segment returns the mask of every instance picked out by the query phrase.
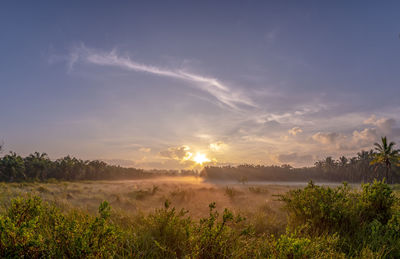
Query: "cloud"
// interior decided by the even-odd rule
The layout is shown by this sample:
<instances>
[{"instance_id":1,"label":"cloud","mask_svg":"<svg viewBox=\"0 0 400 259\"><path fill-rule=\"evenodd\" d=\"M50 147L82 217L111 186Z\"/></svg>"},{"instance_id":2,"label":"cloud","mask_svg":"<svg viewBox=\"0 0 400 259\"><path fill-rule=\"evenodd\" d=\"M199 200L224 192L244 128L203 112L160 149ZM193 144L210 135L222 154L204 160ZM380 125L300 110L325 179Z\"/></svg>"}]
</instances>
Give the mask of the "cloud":
<instances>
[{"instance_id":1,"label":"cloud","mask_svg":"<svg viewBox=\"0 0 400 259\"><path fill-rule=\"evenodd\" d=\"M318 132L312 136L312 139L320 143L325 144L331 144L335 143L336 140L339 136L339 134L335 132L330 132L326 133Z\"/></svg>"},{"instance_id":2,"label":"cloud","mask_svg":"<svg viewBox=\"0 0 400 259\"><path fill-rule=\"evenodd\" d=\"M378 119L375 115L372 115L372 116L365 120L364 123L376 126L380 131L382 133L386 135L387 135L391 134L394 130L394 129L396 122L394 119L390 118L382 118Z\"/></svg>"},{"instance_id":3,"label":"cloud","mask_svg":"<svg viewBox=\"0 0 400 259\"><path fill-rule=\"evenodd\" d=\"M218 142L212 143L209 145L210 150L214 151L215 152L220 152L227 148L227 144L223 143L225 142L219 141Z\"/></svg>"},{"instance_id":4,"label":"cloud","mask_svg":"<svg viewBox=\"0 0 400 259\"><path fill-rule=\"evenodd\" d=\"M396 121L391 118L378 118L374 115L370 116L370 117L363 121L363 123L368 125L372 125L374 127L368 127L361 129L353 131L351 136L342 140L340 144L340 148L346 150L354 150L362 148L371 148L374 142L379 141L380 136L388 136L391 140L396 138L400 136L400 128L396 127Z\"/></svg>"},{"instance_id":5,"label":"cloud","mask_svg":"<svg viewBox=\"0 0 400 259\"><path fill-rule=\"evenodd\" d=\"M181 146L179 147L171 147L166 150L160 152L160 155L165 158L168 158L176 160L184 161L189 159L192 157L192 153L188 151L191 149L187 146Z\"/></svg>"},{"instance_id":6,"label":"cloud","mask_svg":"<svg viewBox=\"0 0 400 259\"><path fill-rule=\"evenodd\" d=\"M288 154L282 154L278 155L278 160L282 163L294 163L299 164L297 163L304 164L312 163L314 159L312 155L308 154L303 154L303 155L296 153L290 153Z\"/></svg>"},{"instance_id":7,"label":"cloud","mask_svg":"<svg viewBox=\"0 0 400 259\"><path fill-rule=\"evenodd\" d=\"M234 91L229 87L215 78L207 77L200 75L187 72L180 69L166 69L148 65L142 64L132 60L130 57L120 56L115 49L110 52L99 51L85 47L82 43L80 46L73 49L68 57L67 65L70 72L79 61L95 65L116 67L137 72L149 73L154 75L173 78L186 81L193 83L195 87L206 92L215 98L221 103L233 109L240 110L239 105L243 105L255 107L256 105L246 96Z\"/></svg>"},{"instance_id":8,"label":"cloud","mask_svg":"<svg viewBox=\"0 0 400 259\"><path fill-rule=\"evenodd\" d=\"M142 147L140 148L139 149L140 152L149 153L151 150L151 148Z\"/></svg>"},{"instance_id":9,"label":"cloud","mask_svg":"<svg viewBox=\"0 0 400 259\"><path fill-rule=\"evenodd\" d=\"M359 131L355 130L352 135L352 138L353 142L359 146L371 145L373 142L377 140L378 136L377 130L373 128L366 128L361 131Z\"/></svg>"},{"instance_id":10,"label":"cloud","mask_svg":"<svg viewBox=\"0 0 400 259\"><path fill-rule=\"evenodd\" d=\"M364 124L370 124L375 125L377 120L377 119L375 115L371 115L370 117L364 120Z\"/></svg>"},{"instance_id":11,"label":"cloud","mask_svg":"<svg viewBox=\"0 0 400 259\"><path fill-rule=\"evenodd\" d=\"M303 132L303 130L299 127L293 127L292 129L288 130L288 133L291 135L296 136L298 134Z\"/></svg>"}]
</instances>

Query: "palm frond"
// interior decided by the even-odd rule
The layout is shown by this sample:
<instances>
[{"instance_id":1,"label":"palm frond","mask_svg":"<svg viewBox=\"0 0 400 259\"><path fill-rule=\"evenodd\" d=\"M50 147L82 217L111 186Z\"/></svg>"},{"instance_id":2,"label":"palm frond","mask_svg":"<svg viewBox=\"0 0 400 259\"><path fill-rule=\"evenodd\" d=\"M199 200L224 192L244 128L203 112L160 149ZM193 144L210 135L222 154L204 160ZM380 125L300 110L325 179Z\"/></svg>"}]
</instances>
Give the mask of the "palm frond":
<instances>
[{"instance_id":1,"label":"palm frond","mask_svg":"<svg viewBox=\"0 0 400 259\"><path fill-rule=\"evenodd\" d=\"M395 142L390 142L387 149L390 150L392 150L394 145L395 145Z\"/></svg>"},{"instance_id":2,"label":"palm frond","mask_svg":"<svg viewBox=\"0 0 400 259\"><path fill-rule=\"evenodd\" d=\"M384 150L383 149L383 147L378 143L374 143L375 147L376 145L375 150L380 151Z\"/></svg>"}]
</instances>

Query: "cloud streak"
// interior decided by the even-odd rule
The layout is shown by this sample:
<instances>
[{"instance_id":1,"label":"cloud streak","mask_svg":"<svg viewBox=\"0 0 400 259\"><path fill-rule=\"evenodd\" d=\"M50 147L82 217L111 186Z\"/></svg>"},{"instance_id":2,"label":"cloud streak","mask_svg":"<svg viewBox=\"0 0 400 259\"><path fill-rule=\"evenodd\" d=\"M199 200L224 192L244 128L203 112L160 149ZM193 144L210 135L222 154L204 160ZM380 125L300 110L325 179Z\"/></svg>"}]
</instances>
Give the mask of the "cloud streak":
<instances>
[{"instance_id":1,"label":"cloud streak","mask_svg":"<svg viewBox=\"0 0 400 259\"><path fill-rule=\"evenodd\" d=\"M117 67L128 70L137 72L148 73L153 75L172 78L189 82L199 89L206 92L218 100L218 102L236 110L241 110L241 106L245 105L246 106L257 107L250 98L232 90L232 89L217 79L187 72L180 69L175 70L159 68L159 67L142 64L135 61L128 57L118 55L117 51L113 50L110 52L103 52L88 48L82 45L73 49L67 60L68 69L70 72L78 62L83 62L95 65Z\"/></svg>"}]
</instances>

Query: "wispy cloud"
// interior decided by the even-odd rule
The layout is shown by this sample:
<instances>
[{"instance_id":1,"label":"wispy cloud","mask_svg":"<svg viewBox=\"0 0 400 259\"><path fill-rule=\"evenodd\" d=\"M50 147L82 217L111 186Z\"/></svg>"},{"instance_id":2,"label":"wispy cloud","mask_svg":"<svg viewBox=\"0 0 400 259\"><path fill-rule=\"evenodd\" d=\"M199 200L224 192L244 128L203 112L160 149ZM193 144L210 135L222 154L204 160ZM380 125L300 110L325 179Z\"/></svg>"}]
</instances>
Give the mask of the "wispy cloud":
<instances>
[{"instance_id":1,"label":"wispy cloud","mask_svg":"<svg viewBox=\"0 0 400 259\"><path fill-rule=\"evenodd\" d=\"M78 47L74 48L69 54L67 62L68 69L70 72L78 62L83 62L95 65L118 67L136 72L140 72L187 81L192 83L193 86L206 92L215 98L221 103L235 110L240 110L239 105L251 106L254 107L256 106L250 98L238 92L233 90L225 84L214 78L204 76L187 72L180 69L166 69L139 63L126 56L119 55L116 50L106 52L88 48L82 44Z\"/></svg>"}]
</instances>

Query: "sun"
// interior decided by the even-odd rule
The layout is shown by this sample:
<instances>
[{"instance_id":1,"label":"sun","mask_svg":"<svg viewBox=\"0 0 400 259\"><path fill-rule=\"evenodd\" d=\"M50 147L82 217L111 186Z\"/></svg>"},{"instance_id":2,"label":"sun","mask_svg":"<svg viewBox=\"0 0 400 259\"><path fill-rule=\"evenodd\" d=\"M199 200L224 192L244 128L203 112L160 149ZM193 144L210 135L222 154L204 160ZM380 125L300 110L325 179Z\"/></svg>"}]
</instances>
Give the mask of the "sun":
<instances>
[{"instance_id":1,"label":"sun","mask_svg":"<svg viewBox=\"0 0 400 259\"><path fill-rule=\"evenodd\" d=\"M193 161L196 162L196 163L201 165L206 162L210 162L211 160L207 158L205 154L201 153L198 152L193 158Z\"/></svg>"}]
</instances>

